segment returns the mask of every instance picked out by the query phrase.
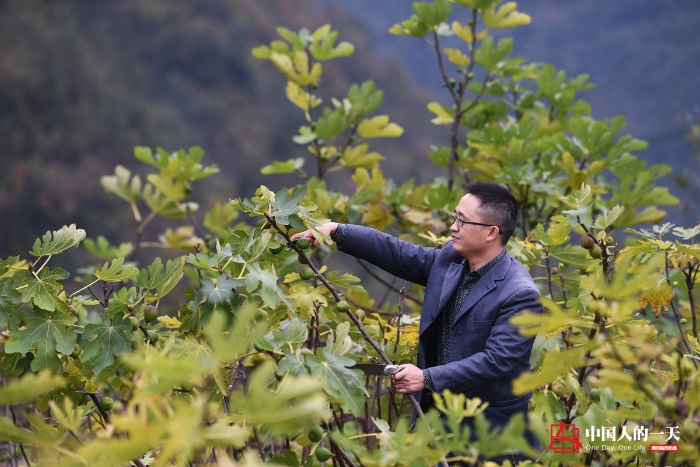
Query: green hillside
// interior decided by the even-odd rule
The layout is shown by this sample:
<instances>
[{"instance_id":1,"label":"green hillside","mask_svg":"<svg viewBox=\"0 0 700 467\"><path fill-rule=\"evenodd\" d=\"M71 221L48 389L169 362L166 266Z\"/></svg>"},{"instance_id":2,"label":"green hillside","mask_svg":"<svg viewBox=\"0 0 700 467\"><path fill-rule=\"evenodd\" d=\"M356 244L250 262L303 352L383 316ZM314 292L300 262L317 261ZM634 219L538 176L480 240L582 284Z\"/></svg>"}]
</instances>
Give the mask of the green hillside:
<instances>
[{"instance_id":1,"label":"green hillside","mask_svg":"<svg viewBox=\"0 0 700 467\"><path fill-rule=\"evenodd\" d=\"M118 163L137 170L133 149L136 144L173 150L199 145L205 149L205 163L217 163L222 171L197 192L201 204L248 195L263 182L278 187L298 182L293 178L261 176L260 168L271 161L304 156L307 149L290 141L302 121L295 107L286 99L284 79L267 64L252 57L251 48L276 38L275 28L280 25L295 29L331 23L344 39L356 44L356 54L326 69L324 88L334 95L344 95L352 83L373 79L385 93L384 104L377 110L388 114L407 130L403 137L377 149L392 157L387 165L397 180L427 176L416 161L425 160L433 128L425 124L430 115L425 106L427 94L409 81L399 63L375 55L360 25L337 10L314 1L305 1L302 8L290 2L206 1L126 0L115 2L16 0L0 3L0 151L3 169L0 173L0 214L6 223L0 231L0 256L25 251L36 236L73 222L86 229L90 237L102 233L113 241L123 240L122 231L133 231L133 220L118 200L105 194L99 183L100 175L111 174Z\"/></svg>"}]
</instances>

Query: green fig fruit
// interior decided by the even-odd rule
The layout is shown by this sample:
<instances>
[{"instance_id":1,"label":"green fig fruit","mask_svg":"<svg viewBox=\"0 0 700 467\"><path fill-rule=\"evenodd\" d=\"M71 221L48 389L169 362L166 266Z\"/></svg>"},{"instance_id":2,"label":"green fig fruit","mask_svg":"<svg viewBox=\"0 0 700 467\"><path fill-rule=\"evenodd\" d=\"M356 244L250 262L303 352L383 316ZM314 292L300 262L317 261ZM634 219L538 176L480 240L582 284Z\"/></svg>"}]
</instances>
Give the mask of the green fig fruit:
<instances>
[{"instance_id":1,"label":"green fig fruit","mask_svg":"<svg viewBox=\"0 0 700 467\"><path fill-rule=\"evenodd\" d=\"M305 280L309 280L313 278L315 274L312 269L308 267L305 267L300 270L299 274L301 279Z\"/></svg>"},{"instance_id":2,"label":"green fig fruit","mask_svg":"<svg viewBox=\"0 0 700 467\"><path fill-rule=\"evenodd\" d=\"M322 447L320 447L316 449L315 454L317 460L321 462L324 462L328 460L332 457L333 457L332 453L327 449Z\"/></svg>"},{"instance_id":3,"label":"green fig fruit","mask_svg":"<svg viewBox=\"0 0 700 467\"><path fill-rule=\"evenodd\" d=\"M320 426L315 426L308 430L308 439L315 443L320 441L323 438L324 432L323 428Z\"/></svg>"},{"instance_id":4,"label":"green fig fruit","mask_svg":"<svg viewBox=\"0 0 700 467\"><path fill-rule=\"evenodd\" d=\"M158 311L156 307L152 305L148 305L145 309L144 314L144 319L146 323L150 323L155 320L158 316Z\"/></svg>"}]
</instances>

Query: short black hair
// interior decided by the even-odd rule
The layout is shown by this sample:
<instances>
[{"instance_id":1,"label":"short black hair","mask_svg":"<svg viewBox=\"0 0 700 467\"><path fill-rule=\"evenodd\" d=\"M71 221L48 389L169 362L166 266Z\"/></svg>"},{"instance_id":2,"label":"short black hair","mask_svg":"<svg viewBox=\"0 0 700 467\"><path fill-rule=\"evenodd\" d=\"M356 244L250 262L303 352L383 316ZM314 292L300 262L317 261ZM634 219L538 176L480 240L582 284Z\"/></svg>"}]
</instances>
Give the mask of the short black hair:
<instances>
[{"instance_id":1,"label":"short black hair","mask_svg":"<svg viewBox=\"0 0 700 467\"><path fill-rule=\"evenodd\" d=\"M518 213L518 209L516 200L509 190L505 186L492 182L477 181L469 183L466 188L466 192L477 198L480 202L477 212L482 216L482 221L488 223L498 226L501 234L501 242L504 247L515 231Z\"/></svg>"}]
</instances>

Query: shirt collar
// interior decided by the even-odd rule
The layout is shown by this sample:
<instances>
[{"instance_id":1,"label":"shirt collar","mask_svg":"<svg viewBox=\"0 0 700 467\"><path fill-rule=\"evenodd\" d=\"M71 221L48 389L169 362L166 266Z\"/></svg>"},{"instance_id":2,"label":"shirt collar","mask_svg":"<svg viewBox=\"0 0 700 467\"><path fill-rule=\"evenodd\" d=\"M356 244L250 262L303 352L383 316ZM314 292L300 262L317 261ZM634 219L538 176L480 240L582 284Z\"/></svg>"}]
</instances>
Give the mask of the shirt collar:
<instances>
[{"instance_id":1,"label":"shirt collar","mask_svg":"<svg viewBox=\"0 0 700 467\"><path fill-rule=\"evenodd\" d=\"M500 261L504 257L506 253L505 247L500 254L488 263L477 269L474 273L480 278L482 277ZM466 258L463 262L468 273L472 273L469 270L469 264Z\"/></svg>"}]
</instances>

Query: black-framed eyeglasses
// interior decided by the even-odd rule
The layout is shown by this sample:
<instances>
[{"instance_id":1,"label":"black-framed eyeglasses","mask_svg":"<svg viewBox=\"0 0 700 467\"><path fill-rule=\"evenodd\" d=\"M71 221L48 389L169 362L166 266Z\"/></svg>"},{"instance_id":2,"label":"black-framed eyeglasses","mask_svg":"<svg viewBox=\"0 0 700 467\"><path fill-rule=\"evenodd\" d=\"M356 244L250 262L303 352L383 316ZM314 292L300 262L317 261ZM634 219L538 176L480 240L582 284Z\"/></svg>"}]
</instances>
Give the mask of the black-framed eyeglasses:
<instances>
[{"instance_id":1,"label":"black-framed eyeglasses","mask_svg":"<svg viewBox=\"0 0 700 467\"><path fill-rule=\"evenodd\" d=\"M455 214L451 214L450 216L452 221L452 224L457 223L457 224L460 228L467 224L475 225L492 227L493 226L498 227L497 225L491 224L481 223L477 222L467 221L456 216ZM499 227L499 234L501 233Z\"/></svg>"}]
</instances>

